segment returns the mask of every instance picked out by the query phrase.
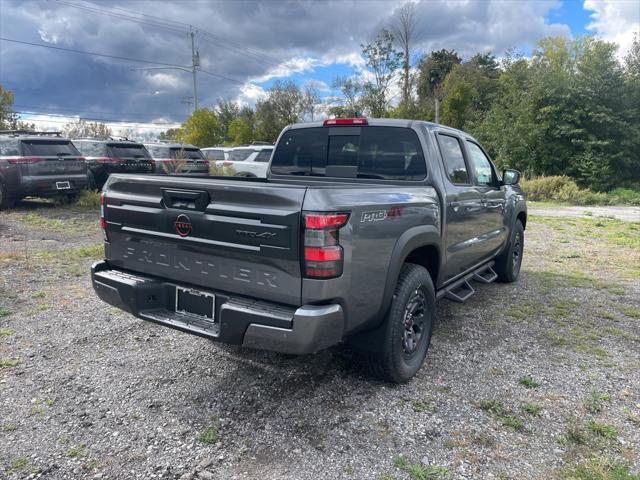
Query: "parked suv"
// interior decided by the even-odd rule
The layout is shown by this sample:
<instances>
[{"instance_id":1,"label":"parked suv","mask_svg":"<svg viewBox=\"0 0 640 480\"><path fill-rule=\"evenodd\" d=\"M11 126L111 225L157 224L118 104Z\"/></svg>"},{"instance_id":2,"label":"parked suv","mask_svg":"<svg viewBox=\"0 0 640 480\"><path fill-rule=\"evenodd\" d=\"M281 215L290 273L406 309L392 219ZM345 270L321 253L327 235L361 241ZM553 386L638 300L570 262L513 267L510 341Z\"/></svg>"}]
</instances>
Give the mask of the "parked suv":
<instances>
[{"instance_id":1,"label":"parked suv","mask_svg":"<svg viewBox=\"0 0 640 480\"><path fill-rule=\"evenodd\" d=\"M0 209L10 208L16 200L29 196L48 196L65 195L71 198L87 186L87 168L83 157L69 139L61 137L60 132L0 131Z\"/></svg>"},{"instance_id":2,"label":"parked suv","mask_svg":"<svg viewBox=\"0 0 640 480\"><path fill-rule=\"evenodd\" d=\"M111 173L154 173L154 163L143 144L125 140L74 139L73 142L86 159L88 169L87 173L89 188L94 189L101 189Z\"/></svg>"},{"instance_id":3,"label":"parked suv","mask_svg":"<svg viewBox=\"0 0 640 480\"><path fill-rule=\"evenodd\" d=\"M269 161L274 148L274 145L253 145L249 146L243 146L232 149L228 154L228 158L224 161L216 161L216 167L232 168L237 176L248 177L255 177L266 178Z\"/></svg>"},{"instance_id":4,"label":"parked suv","mask_svg":"<svg viewBox=\"0 0 640 480\"><path fill-rule=\"evenodd\" d=\"M149 151L155 162L155 173L160 174L201 176L209 176L209 162L204 156L199 148L193 145L181 143L164 143L144 143Z\"/></svg>"}]
</instances>

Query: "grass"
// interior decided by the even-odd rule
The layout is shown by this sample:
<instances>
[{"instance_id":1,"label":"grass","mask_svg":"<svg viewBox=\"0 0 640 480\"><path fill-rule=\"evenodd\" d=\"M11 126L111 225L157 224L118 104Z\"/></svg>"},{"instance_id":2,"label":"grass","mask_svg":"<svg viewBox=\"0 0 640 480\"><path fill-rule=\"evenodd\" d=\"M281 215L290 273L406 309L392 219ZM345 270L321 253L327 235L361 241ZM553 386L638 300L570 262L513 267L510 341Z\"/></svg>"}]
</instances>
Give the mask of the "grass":
<instances>
[{"instance_id":1,"label":"grass","mask_svg":"<svg viewBox=\"0 0 640 480\"><path fill-rule=\"evenodd\" d=\"M96 210L100 208L100 193L95 191L83 190L78 196L72 206L78 209L91 210Z\"/></svg>"},{"instance_id":2,"label":"grass","mask_svg":"<svg viewBox=\"0 0 640 480\"><path fill-rule=\"evenodd\" d=\"M528 376L521 377L518 382L521 385L528 389L534 389L540 386L540 383L536 381L530 376L526 375Z\"/></svg>"},{"instance_id":3,"label":"grass","mask_svg":"<svg viewBox=\"0 0 640 480\"><path fill-rule=\"evenodd\" d=\"M591 413L598 413L602 411L605 402L607 402L610 400L610 396L608 394L601 392L594 388L591 392L589 397L583 401L583 405L586 410Z\"/></svg>"},{"instance_id":4,"label":"grass","mask_svg":"<svg viewBox=\"0 0 640 480\"><path fill-rule=\"evenodd\" d=\"M15 367L18 363L18 360L6 359L0 359L0 369L9 368Z\"/></svg>"},{"instance_id":5,"label":"grass","mask_svg":"<svg viewBox=\"0 0 640 480\"><path fill-rule=\"evenodd\" d=\"M521 303L517 305L512 305L507 308L504 313L505 313L506 317L516 322L520 322L536 317L540 310L539 304L529 303Z\"/></svg>"},{"instance_id":6,"label":"grass","mask_svg":"<svg viewBox=\"0 0 640 480\"><path fill-rule=\"evenodd\" d=\"M68 449L66 453L68 457L73 458L77 458L82 457L86 455L86 447L83 445L78 445Z\"/></svg>"},{"instance_id":7,"label":"grass","mask_svg":"<svg viewBox=\"0 0 640 480\"><path fill-rule=\"evenodd\" d=\"M5 308L0 307L0 318L9 316L13 314L14 312Z\"/></svg>"},{"instance_id":8,"label":"grass","mask_svg":"<svg viewBox=\"0 0 640 480\"><path fill-rule=\"evenodd\" d=\"M449 477L449 472L447 468L439 466L425 466L419 463L411 463L403 456L399 456L394 458L393 462L395 467L407 473L412 480L436 480Z\"/></svg>"},{"instance_id":9,"label":"grass","mask_svg":"<svg viewBox=\"0 0 640 480\"><path fill-rule=\"evenodd\" d=\"M478 403L478 407L488 413L498 421L502 425L515 431L520 431L524 430L524 423L519 419L499 401L497 400L484 400Z\"/></svg>"},{"instance_id":10,"label":"grass","mask_svg":"<svg viewBox=\"0 0 640 480\"><path fill-rule=\"evenodd\" d=\"M631 318L640 319L640 308L628 305L621 304L617 306L618 310L626 316Z\"/></svg>"},{"instance_id":11,"label":"grass","mask_svg":"<svg viewBox=\"0 0 640 480\"><path fill-rule=\"evenodd\" d=\"M4 423L0 429L3 431L13 431L17 430L18 426L14 423Z\"/></svg>"},{"instance_id":12,"label":"grass","mask_svg":"<svg viewBox=\"0 0 640 480\"><path fill-rule=\"evenodd\" d=\"M0 337L4 337L9 336L13 334L13 330L10 328L9 328L4 327L0 328Z\"/></svg>"},{"instance_id":13,"label":"grass","mask_svg":"<svg viewBox=\"0 0 640 480\"><path fill-rule=\"evenodd\" d=\"M593 457L579 463L568 465L559 471L558 477L562 480L639 480L640 477L631 473L629 467L621 462L600 456L591 456Z\"/></svg>"},{"instance_id":14,"label":"grass","mask_svg":"<svg viewBox=\"0 0 640 480\"><path fill-rule=\"evenodd\" d=\"M608 440L612 440L616 438L618 434L618 432L615 426L603 423L598 422L594 420L589 420L587 424L587 429L591 432L597 436L601 437Z\"/></svg>"},{"instance_id":15,"label":"grass","mask_svg":"<svg viewBox=\"0 0 640 480\"><path fill-rule=\"evenodd\" d=\"M201 443L208 444L214 444L218 441L219 435L219 430L217 424L213 424L208 427L202 432L198 435L198 439Z\"/></svg>"},{"instance_id":16,"label":"grass","mask_svg":"<svg viewBox=\"0 0 640 480\"><path fill-rule=\"evenodd\" d=\"M522 410L526 413L527 413L533 416L538 416L543 408L541 406L535 403L530 402L526 402L522 407Z\"/></svg>"},{"instance_id":17,"label":"grass","mask_svg":"<svg viewBox=\"0 0 640 480\"><path fill-rule=\"evenodd\" d=\"M28 460L24 457L19 457L14 459L13 459L11 463L11 470L18 471L27 469L28 465Z\"/></svg>"},{"instance_id":18,"label":"grass","mask_svg":"<svg viewBox=\"0 0 640 480\"><path fill-rule=\"evenodd\" d=\"M412 405L414 411L419 413L428 412L435 412L437 411L437 407L433 402L429 401L414 401L413 400Z\"/></svg>"}]
</instances>

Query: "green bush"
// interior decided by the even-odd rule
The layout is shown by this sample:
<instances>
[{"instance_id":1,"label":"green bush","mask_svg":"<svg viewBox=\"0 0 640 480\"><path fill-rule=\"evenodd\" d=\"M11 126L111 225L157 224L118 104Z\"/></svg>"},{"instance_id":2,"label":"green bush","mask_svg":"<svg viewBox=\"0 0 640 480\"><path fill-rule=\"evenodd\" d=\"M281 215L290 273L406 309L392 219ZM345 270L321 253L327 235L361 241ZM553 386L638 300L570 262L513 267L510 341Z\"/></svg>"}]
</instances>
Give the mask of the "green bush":
<instances>
[{"instance_id":1,"label":"green bush","mask_svg":"<svg viewBox=\"0 0 640 480\"><path fill-rule=\"evenodd\" d=\"M78 196L75 201L75 205L82 208L93 209L99 208L100 204L100 192L95 191L91 190L82 190Z\"/></svg>"},{"instance_id":2,"label":"green bush","mask_svg":"<svg viewBox=\"0 0 640 480\"><path fill-rule=\"evenodd\" d=\"M532 179L523 179L520 184L530 201L551 201L567 203L578 205L612 205L617 204L640 205L640 191L626 188L617 188L607 193L603 192L597 192L587 189L582 189L570 177L564 176L543 176Z\"/></svg>"}]
</instances>

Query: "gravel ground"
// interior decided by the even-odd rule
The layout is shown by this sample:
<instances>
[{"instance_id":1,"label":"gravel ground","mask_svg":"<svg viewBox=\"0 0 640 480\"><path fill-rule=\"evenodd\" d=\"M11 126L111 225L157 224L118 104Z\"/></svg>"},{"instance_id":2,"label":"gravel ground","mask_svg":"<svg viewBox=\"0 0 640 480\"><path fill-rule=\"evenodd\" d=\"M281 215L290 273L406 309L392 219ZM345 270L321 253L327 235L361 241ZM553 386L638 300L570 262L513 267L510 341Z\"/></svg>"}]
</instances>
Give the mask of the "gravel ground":
<instances>
[{"instance_id":1,"label":"gravel ground","mask_svg":"<svg viewBox=\"0 0 640 480\"><path fill-rule=\"evenodd\" d=\"M627 221L631 221L640 222L640 207L626 206L561 206L540 204L529 208L529 213L534 215L558 217L570 217L574 218L597 217L602 217Z\"/></svg>"},{"instance_id":2,"label":"gravel ground","mask_svg":"<svg viewBox=\"0 0 640 480\"><path fill-rule=\"evenodd\" d=\"M477 295L465 304L439 303L438 322L426 363L415 379L403 386L385 385L364 375L345 348L334 348L312 356L292 357L225 346L140 321L99 301L92 291L87 273L90 263L101 254L95 212L54 207L46 203L22 202L17 209L0 217L0 478L103 479L416 479L465 478L527 479L550 478L636 479L640 469L640 270L639 225L605 220L568 220L532 217L528 223L525 261L520 279L516 284L479 286Z\"/></svg>"}]
</instances>

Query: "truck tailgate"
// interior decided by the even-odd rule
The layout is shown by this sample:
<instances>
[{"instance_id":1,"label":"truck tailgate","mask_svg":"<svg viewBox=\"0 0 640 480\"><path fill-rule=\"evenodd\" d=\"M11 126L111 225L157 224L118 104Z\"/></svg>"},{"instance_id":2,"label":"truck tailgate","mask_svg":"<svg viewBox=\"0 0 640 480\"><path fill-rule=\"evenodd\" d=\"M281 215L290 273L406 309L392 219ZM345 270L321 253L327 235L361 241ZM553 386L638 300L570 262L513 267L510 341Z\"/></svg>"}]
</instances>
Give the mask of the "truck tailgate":
<instances>
[{"instance_id":1,"label":"truck tailgate","mask_svg":"<svg viewBox=\"0 0 640 480\"><path fill-rule=\"evenodd\" d=\"M176 282L298 306L301 298L301 276L299 256L300 217L306 186L230 180L146 175L112 175L105 189L106 249L107 262L114 267L166 278Z\"/></svg>"}]
</instances>

